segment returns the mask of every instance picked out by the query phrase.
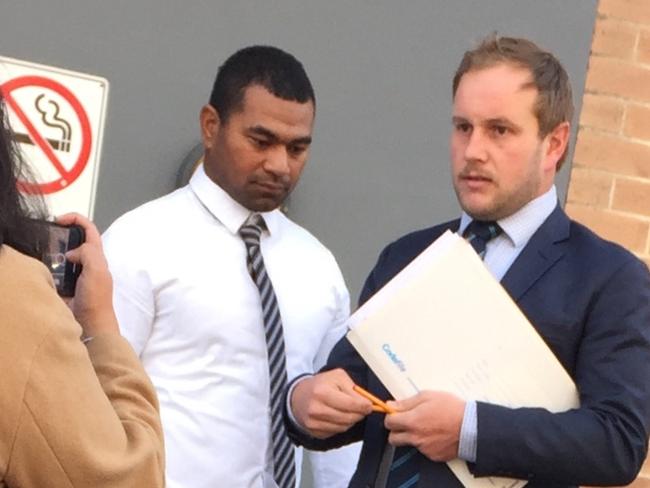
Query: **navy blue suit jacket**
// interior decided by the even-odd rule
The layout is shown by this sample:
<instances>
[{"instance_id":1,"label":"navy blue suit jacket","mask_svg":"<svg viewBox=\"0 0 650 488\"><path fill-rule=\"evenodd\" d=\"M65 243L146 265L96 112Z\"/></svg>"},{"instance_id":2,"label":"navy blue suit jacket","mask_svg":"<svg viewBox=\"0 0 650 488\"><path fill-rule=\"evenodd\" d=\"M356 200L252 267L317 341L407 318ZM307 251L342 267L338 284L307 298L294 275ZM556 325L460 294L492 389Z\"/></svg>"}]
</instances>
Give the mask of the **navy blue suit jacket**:
<instances>
[{"instance_id":1,"label":"navy blue suit jacket","mask_svg":"<svg viewBox=\"0 0 650 488\"><path fill-rule=\"evenodd\" d=\"M563 487L579 485L623 485L634 479L646 456L650 413L650 275L646 266L631 254L615 244L603 240L581 225L569 220L559 205L536 232L503 278L501 283L547 343L576 383L580 394L581 408L556 414L537 408L512 409L479 402L477 406L478 424L477 460L470 468L476 476L496 475L528 479L530 487ZM363 439L362 455L349 487L373 486L387 438L382 415L373 413L348 431L324 440L314 439L299 432L288 422L293 441L313 449L328 449ZM406 235L385 248L365 284L359 301L364 302L447 229L458 230L458 220ZM391 396L345 338L333 350L324 369L343 368L359 384L383 398ZM445 464L424 459L420 467L420 486L462 487Z\"/></svg>"}]
</instances>

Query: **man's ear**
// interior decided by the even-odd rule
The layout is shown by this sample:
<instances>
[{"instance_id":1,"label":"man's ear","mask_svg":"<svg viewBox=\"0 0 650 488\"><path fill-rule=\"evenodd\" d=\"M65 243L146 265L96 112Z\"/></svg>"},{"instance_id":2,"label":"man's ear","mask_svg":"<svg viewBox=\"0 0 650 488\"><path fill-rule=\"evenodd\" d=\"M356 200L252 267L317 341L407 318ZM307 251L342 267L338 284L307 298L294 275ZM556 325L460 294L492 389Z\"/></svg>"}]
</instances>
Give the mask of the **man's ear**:
<instances>
[{"instance_id":1,"label":"man's ear","mask_svg":"<svg viewBox=\"0 0 650 488\"><path fill-rule=\"evenodd\" d=\"M202 140L205 149L209 149L213 146L215 137L219 130L220 126L220 119L217 111L211 104L205 104L200 111L200 123Z\"/></svg>"},{"instance_id":2,"label":"man's ear","mask_svg":"<svg viewBox=\"0 0 650 488\"><path fill-rule=\"evenodd\" d=\"M559 161L565 153L568 145L570 134L570 123L565 121L559 124L546 136L548 142L545 157L549 171L551 168L554 172Z\"/></svg>"}]
</instances>

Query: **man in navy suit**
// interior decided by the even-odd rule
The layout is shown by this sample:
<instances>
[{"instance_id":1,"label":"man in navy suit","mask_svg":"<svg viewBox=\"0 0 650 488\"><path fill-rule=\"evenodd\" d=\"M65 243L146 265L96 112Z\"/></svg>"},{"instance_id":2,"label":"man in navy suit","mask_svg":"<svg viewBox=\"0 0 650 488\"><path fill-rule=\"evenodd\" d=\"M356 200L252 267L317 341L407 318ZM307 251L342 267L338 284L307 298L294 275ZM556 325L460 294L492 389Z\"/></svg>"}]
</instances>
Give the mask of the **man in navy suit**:
<instances>
[{"instance_id":1,"label":"man in navy suit","mask_svg":"<svg viewBox=\"0 0 650 488\"><path fill-rule=\"evenodd\" d=\"M528 40L493 36L465 54L453 80L453 127L451 137L451 161L454 188L463 211L460 219L406 235L385 248L365 284L360 300L362 304L448 228L469 238L481 234L480 228L491 229L480 249L486 265L533 324L577 385L581 407L556 414L540 408L512 408L459 398L447 392L425 391L401 401L388 402L397 412L386 416L372 411L371 403L352 390L355 383L386 399L390 395L346 340L339 341L321 374L296 379L290 387L286 420L295 442L314 449L328 449L363 439L363 451L350 487L461 487L444 462L458 457L467 461L474 476L504 476L527 480L530 487L564 487L580 485L622 485L633 481L646 457L650 414L650 275L646 266L631 254L569 219L559 205L553 180L566 155L573 109L569 78L557 59Z\"/></svg>"}]
</instances>

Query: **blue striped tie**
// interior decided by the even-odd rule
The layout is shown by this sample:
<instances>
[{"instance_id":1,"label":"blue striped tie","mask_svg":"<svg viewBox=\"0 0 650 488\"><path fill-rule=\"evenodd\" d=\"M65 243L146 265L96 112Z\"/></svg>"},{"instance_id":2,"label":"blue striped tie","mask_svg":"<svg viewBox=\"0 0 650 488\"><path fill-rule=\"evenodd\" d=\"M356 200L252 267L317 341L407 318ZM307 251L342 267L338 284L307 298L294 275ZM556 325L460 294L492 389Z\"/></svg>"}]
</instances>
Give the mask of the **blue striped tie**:
<instances>
[{"instance_id":1,"label":"blue striped tie","mask_svg":"<svg viewBox=\"0 0 650 488\"><path fill-rule=\"evenodd\" d=\"M416 486L419 480L419 469L423 456L415 447L409 446L401 446L396 449L390 468L386 488L411 488Z\"/></svg>"},{"instance_id":2,"label":"blue striped tie","mask_svg":"<svg viewBox=\"0 0 650 488\"><path fill-rule=\"evenodd\" d=\"M267 345L270 386L271 433L273 452L274 478L279 488L295 488L296 480L295 470L294 449L285 429L283 418L283 394L287 385L287 378L285 348L282 323L275 293L271 282L267 274L260 248L260 238L262 231L266 226L262 216L258 214L252 214L238 231L246 246L248 270L259 291L262 305L266 341Z\"/></svg>"},{"instance_id":3,"label":"blue striped tie","mask_svg":"<svg viewBox=\"0 0 650 488\"><path fill-rule=\"evenodd\" d=\"M485 221L473 220L464 231L463 235L468 241L482 259L485 257L487 242L500 234L503 231L496 221Z\"/></svg>"}]
</instances>

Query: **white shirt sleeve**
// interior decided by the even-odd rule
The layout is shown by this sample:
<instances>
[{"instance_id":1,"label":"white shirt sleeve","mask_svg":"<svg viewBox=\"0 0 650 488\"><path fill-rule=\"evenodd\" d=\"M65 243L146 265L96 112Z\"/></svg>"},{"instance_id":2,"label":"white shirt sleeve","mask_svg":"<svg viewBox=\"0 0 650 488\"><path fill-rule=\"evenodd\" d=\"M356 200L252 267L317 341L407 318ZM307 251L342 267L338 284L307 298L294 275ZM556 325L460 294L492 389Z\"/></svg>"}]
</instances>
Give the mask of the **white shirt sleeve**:
<instances>
[{"instance_id":1,"label":"white shirt sleeve","mask_svg":"<svg viewBox=\"0 0 650 488\"><path fill-rule=\"evenodd\" d=\"M476 462L477 442L478 429L477 424L477 408L476 401L467 401L464 412L460 435L458 457L468 462Z\"/></svg>"},{"instance_id":2,"label":"white shirt sleeve","mask_svg":"<svg viewBox=\"0 0 650 488\"><path fill-rule=\"evenodd\" d=\"M358 463L361 447L361 441L347 446L325 452L317 452L305 450L307 461L311 468L314 488L347 488ZM349 294L337 266L338 275L334 284L338 305L332 327L324 338L314 362L314 371L318 371L325 364L331 350L334 346L347 332L346 322L350 312L350 301Z\"/></svg>"},{"instance_id":3,"label":"white shirt sleeve","mask_svg":"<svg viewBox=\"0 0 650 488\"><path fill-rule=\"evenodd\" d=\"M155 310L153 289L149 275L142 266L141 256L137 251L135 241L129 237L128 227L113 224L102 236L104 250L113 279L113 304L122 335L128 340L138 356L141 355L152 332Z\"/></svg>"},{"instance_id":4,"label":"white shirt sleeve","mask_svg":"<svg viewBox=\"0 0 650 488\"><path fill-rule=\"evenodd\" d=\"M336 266L336 275L332 284L336 300L336 310L334 311L332 323L326 335L324 336L314 360L313 366L315 372L319 371L326 363L329 355L332 349L347 332L347 320L350 314L350 300L349 293L339 269Z\"/></svg>"}]
</instances>

